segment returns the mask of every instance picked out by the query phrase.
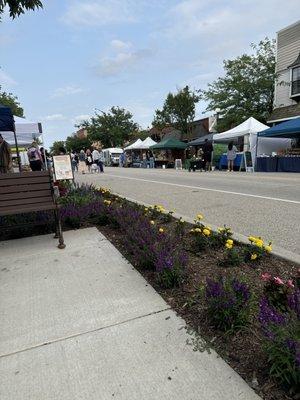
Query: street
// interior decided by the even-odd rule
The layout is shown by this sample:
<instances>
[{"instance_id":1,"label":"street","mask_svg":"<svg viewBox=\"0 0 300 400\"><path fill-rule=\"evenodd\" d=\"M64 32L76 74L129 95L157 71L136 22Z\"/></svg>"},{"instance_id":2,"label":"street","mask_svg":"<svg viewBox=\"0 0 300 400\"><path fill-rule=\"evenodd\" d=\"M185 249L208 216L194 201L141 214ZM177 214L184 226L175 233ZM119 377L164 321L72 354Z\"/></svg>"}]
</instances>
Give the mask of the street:
<instances>
[{"instance_id":1,"label":"street","mask_svg":"<svg viewBox=\"0 0 300 400\"><path fill-rule=\"evenodd\" d=\"M298 174L231 173L217 171L208 173L153 169L106 168L104 174L98 174L76 175L76 182L91 183L109 188L115 193L139 201L151 204L160 204L169 210L174 210L185 217L194 218L197 213L201 212L205 218L205 223L215 226L227 225L236 233L246 236L253 235L261 236L267 241L272 241L275 246L285 251L300 255L300 178Z\"/></svg>"}]
</instances>

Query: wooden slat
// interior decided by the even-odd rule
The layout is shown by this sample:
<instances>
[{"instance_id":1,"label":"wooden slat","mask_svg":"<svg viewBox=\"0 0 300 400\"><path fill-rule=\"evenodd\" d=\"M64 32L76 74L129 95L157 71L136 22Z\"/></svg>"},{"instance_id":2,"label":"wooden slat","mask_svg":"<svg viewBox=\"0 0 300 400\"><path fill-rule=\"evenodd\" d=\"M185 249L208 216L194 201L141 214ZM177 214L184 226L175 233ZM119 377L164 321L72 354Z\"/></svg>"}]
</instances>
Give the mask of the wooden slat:
<instances>
[{"instance_id":1,"label":"wooden slat","mask_svg":"<svg viewBox=\"0 0 300 400\"><path fill-rule=\"evenodd\" d=\"M48 181L47 183L26 185L17 185L0 187L0 199L3 194L14 193L19 193L33 192L41 190L48 190L50 186Z\"/></svg>"},{"instance_id":2,"label":"wooden slat","mask_svg":"<svg viewBox=\"0 0 300 400\"><path fill-rule=\"evenodd\" d=\"M5 200L0 202L0 210L5 207L9 207L18 206L22 207L22 205L31 204L34 206L35 204L42 203L50 202L52 201L52 197L48 196L44 196L44 197L33 198L23 199L15 199Z\"/></svg>"},{"instance_id":3,"label":"wooden slat","mask_svg":"<svg viewBox=\"0 0 300 400\"><path fill-rule=\"evenodd\" d=\"M22 206L18 205L14 207L6 207L0 208L0 216L11 215L26 213L33 212L42 211L53 210L57 208L53 203L44 203L42 204L32 205Z\"/></svg>"},{"instance_id":4,"label":"wooden slat","mask_svg":"<svg viewBox=\"0 0 300 400\"><path fill-rule=\"evenodd\" d=\"M48 176L38 176L36 177L28 177L20 179L12 179L0 180L0 187L2 187L16 185L32 184L39 183L50 183L50 177Z\"/></svg>"},{"instance_id":5,"label":"wooden slat","mask_svg":"<svg viewBox=\"0 0 300 400\"><path fill-rule=\"evenodd\" d=\"M0 181L13 178L14 179L19 179L31 177L37 177L50 176L50 175L49 171L29 171L31 172L16 173L12 173L0 174Z\"/></svg>"},{"instance_id":6,"label":"wooden slat","mask_svg":"<svg viewBox=\"0 0 300 400\"><path fill-rule=\"evenodd\" d=\"M0 193L0 202L4 201L5 200L11 200L20 199L33 198L33 199L41 197L48 197L52 199L52 193L49 187L48 190L31 191L25 192L20 192L4 194Z\"/></svg>"}]
</instances>

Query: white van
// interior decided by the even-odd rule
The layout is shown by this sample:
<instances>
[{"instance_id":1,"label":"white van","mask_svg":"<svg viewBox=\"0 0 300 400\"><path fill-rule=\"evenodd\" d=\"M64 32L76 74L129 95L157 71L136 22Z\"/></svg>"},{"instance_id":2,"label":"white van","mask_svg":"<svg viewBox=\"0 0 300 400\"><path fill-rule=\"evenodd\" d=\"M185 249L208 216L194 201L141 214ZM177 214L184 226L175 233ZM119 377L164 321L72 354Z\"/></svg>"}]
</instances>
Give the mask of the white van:
<instances>
[{"instance_id":1,"label":"white van","mask_svg":"<svg viewBox=\"0 0 300 400\"><path fill-rule=\"evenodd\" d=\"M119 164L119 160L120 156L123 152L123 149L119 148L109 148L101 150L103 151L104 158L104 162L106 166L118 166Z\"/></svg>"}]
</instances>

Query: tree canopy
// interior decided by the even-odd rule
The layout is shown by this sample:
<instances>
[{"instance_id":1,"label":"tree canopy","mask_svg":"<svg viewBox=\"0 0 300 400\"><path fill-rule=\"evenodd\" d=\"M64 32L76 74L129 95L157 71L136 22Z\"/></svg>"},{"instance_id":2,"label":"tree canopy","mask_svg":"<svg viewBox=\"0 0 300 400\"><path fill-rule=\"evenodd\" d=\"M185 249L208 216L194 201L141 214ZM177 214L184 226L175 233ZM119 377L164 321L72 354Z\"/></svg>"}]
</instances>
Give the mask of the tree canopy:
<instances>
[{"instance_id":1,"label":"tree canopy","mask_svg":"<svg viewBox=\"0 0 300 400\"><path fill-rule=\"evenodd\" d=\"M254 51L253 55L244 54L232 60L224 60L225 77L220 77L209 85L207 90L200 91L201 96L208 104L206 111L215 111L219 108L221 117L218 123L218 131L227 130L239 124L251 116L265 123L273 108L274 85L276 80L275 63L275 41L266 38L257 45L251 45Z\"/></svg>"},{"instance_id":2,"label":"tree canopy","mask_svg":"<svg viewBox=\"0 0 300 400\"><path fill-rule=\"evenodd\" d=\"M11 108L13 115L21 117L24 117L24 111L19 102L17 96L16 96L11 93L9 93L2 90L0 85L0 104Z\"/></svg>"},{"instance_id":3,"label":"tree canopy","mask_svg":"<svg viewBox=\"0 0 300 400\"><path fill-rule=\"evenodd\" d=\"M65 142L63 141L54 141L51 147L50 146L50 150L51 154L55 155L59 155L60 151L59 149L63 147L64 149L65 147Z\"/></svg>"},{"instance_id":4,"label":"tree canopy","mask_svg":"<svg viewBox=\"0 0 300 400\"><path fill-rule=\"evenodd\" d=\"M92 144L91 140L88 138L79 138L76 136L70 136L66 138L65 146L68 152L71 152L72 150L78 152L80 152L80 150L90 148Z\"/></svg>"},{"instance_id":5,"label":"tree canopy","mask_svg":"<svg viewBox=\"0 0 300 400\"><path fill-rule=\"evenodd\" d=\"M79 126L87 129L88 137L92 142L97 141L101 142L103 147L119 147L131 139L132 135L138 130L138 124L133 121L133 115L128 111L123 108L117 107L113 107L107 112L103 112L100 114L96 113L89 121L83 121L83 123Z\"/></svg>"},{"instance_id":6,"label":"tree canopy","mask_svg":"<svg viewBox=\"0 0 300 400\"><path fill-rule=\"evenodd\" d=\"M43 6L42 1L38 0L0 0L0 19L1 17L2 12L3 13L6 6L8 7L10 17L14 19L22 14L24 14L26 10L34 10L39 8L43 8Z\"/></svg>"},{"instance_id":7,"label":"tree canopy","mask_svg":"<svg viewBox=\"0 0 300 400\"><path fill-rule=\"evenodd\" d=\"M167 125L171 125L175 127L183 133L187 133L189 123L193 121L195 116L195 108L196 104L199 100L199 95L190 90L189 86L187 86L179 90L174 94L170 92L167 96L163 106L162 110L156 109L154 119L152 123L153 127L161 129Z\"/></svg>"}]
</instances>

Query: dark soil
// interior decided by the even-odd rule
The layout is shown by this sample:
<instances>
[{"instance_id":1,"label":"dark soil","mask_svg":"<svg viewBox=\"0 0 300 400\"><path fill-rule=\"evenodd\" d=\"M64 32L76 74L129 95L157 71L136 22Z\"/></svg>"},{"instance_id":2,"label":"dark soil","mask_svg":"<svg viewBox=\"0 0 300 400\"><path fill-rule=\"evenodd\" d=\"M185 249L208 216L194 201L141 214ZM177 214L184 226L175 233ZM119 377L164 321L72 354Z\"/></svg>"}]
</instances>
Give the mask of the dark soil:
<instances>
[{"instance_id":1,"label":"dark soil","mask_svg":"<svg viewBox=\"0 0 300 400\"><path fill-rule=\"evenodd\" d=\"M169 289L162 289L157 282L155 272L143 269L136 265L132 256L126 249L123 243L124 233L109 226L102 226L98 228L147 280L174 310L186 321L187 325L205 339L208 347L214 348L223 359L242 376L255 391L265 400L290 400L296 398L289 395L280 388L268 377L267 359L262 349L262 336L254 315L258 311L254 310L252 324L241 331L232 335L217 331L208 318L204 304L201 300L200 287L205 281L207 277L213 277L231 275L244 279L258 298L262 295L263 284L261 274L267 272L274 276L279 276L284 279L289 279L296 275L299 265L281 259L271 255L264 258L253 266L243 264L238 267L223 268L218 265L218 260L222 259L223 249L216 250L210 249L195 255L191 250L191 240L189 234L185 234L184 245L189 254L189 261L182 284L179 288ZM174 229L176 223L172 222L164 225L166 230Z\"/></svg>"}]
</instances>

